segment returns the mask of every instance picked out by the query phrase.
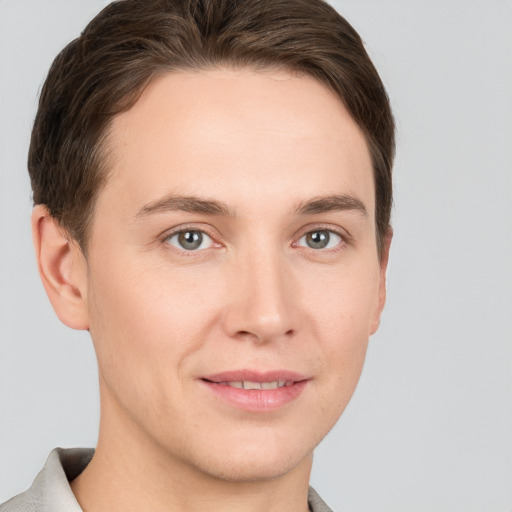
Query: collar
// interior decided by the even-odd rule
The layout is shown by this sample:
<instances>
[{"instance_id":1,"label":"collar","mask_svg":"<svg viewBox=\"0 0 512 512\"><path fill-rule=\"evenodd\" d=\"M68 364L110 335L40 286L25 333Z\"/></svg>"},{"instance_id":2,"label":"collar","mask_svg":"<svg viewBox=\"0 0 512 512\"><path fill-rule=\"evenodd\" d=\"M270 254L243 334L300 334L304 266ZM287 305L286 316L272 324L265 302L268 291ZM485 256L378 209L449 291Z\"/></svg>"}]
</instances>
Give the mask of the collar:
<instances>
[{"instance_id":1,"label":"collar","mask_svg":"<svg viewBox=\"0 0 512 512\"><path fill-rule=\"evenodd\" d=\"M27 491L13 498L0 507L0 512L20 512L24 511L51 512L83 512L72 491L69 483L81 473L90 462L94 454L94 450L82 448L67 449L55 448L50 454L43 469L39 472L32 485ZM308 493L308 504L311 512L333 512L319 496L311 486Z\"/></svg>"}]
</instances>

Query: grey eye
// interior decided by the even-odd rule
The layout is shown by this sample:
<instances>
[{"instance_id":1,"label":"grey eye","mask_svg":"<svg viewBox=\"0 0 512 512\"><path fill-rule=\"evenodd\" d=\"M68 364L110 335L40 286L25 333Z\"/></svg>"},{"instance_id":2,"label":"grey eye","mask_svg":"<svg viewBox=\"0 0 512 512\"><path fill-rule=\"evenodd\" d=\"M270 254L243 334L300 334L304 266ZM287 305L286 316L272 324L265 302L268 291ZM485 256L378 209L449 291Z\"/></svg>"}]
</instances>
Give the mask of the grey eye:
<instances>
[{"instance_id":1,"label":"grey eye","mask_svg":"<svg viewBox=\"0 0 512 512\"><path fill-rule=\"evenodd\" d=\"M330 230L315 230L307 233L300 238L298 242L299 246L307 247L313 249L327 249L332 248L339 244L342 240L341 236L334 232Z\"/></svg>"},{"instance_id":2,"label":"grey eye","mask_svg":"<svg viewBox=\"0 0 512 512\"><path fill-rule=\"evenodd\" d=\"M207 248L212 245L212 239L204 232L197 230L185 230L172 234L167 240L169 244L182 250L189 251L195 251Z\"/></svg>"}]
</instances>

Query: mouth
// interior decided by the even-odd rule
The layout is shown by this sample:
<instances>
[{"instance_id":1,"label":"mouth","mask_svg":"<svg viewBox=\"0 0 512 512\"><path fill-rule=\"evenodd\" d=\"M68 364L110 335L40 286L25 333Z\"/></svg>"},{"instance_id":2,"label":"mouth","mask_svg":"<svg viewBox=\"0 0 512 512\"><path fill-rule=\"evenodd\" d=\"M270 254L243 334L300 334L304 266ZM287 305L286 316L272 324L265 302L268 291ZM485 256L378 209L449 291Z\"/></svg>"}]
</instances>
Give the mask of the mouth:
<instances>
[{"instance_id":1,"label":"mouth","mask_svg":"<svg viewBox=\"0 0 512 512\"><path fill-rule=\"evenodd\" d=\"M311 380L309 377L293 372L280 370L269 372L261 372L243 370L232 372L225 372L200 378L200 381L218 398L232 407L252 412L275 411L295 401L301 394Z\"/></svg>"},{"instance_id":2,"label":"mouth","mask_svg":"<svg viewBox=\"0 0 512 512\"><path fill-rule=\"evenodd\" d=\"M220 385L227 386L239 389L254 390L268 390L281 388L293 385L295 381L272 381L268 382L246 381L232 381L218 382L208 381L208 379L204 379L205 381Z\"/></svg>"}]
</instances>

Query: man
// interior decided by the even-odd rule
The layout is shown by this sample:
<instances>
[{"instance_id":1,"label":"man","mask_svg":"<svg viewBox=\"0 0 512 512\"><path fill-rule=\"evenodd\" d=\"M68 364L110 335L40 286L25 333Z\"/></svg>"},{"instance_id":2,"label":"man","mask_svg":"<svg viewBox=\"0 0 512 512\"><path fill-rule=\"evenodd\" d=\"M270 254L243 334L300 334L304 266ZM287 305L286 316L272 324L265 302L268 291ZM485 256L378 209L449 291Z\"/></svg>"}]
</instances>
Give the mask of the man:
<instances>
[{"instance_id":1,"label":"man","mask_svg":"<svg viewBox=\"0 0 512 512\"><path fill-rule=\"evenodd\" d=\"M40 275L56 314L69 328L90 330L98 361L102 405L97 451L55 450L30 489L0 507L1 512L28 510L112 511L121 510L164 510L325 511L329 509L308 485L314 449L339 418L352 395L361 371L369 336L376 331L385 299L385 274L390 241L391 175L395 131L386 92L356 33L331 7L318 0L179 0L156 1L126 0L112 3L55 59L43 89L32 135L29 163L35 206L31 222Z\"/></svg>"}]
</instances>

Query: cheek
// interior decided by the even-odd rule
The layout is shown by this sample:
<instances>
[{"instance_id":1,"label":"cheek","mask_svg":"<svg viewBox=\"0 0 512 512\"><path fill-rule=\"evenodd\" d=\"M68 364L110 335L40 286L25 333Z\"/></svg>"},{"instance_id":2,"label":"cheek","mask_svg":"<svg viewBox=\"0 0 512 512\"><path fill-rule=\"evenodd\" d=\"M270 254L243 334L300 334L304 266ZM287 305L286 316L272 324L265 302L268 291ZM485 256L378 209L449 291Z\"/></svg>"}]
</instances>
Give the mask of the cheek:
<instances>
[{"instance_id":1,"label":"cheek","mask_svg":"<svg viewBox=\"0 0 512 512\"><path fill-rule=\"evenodd\" d=\"M213 309L217 300L201 286L200 276L193 280L175 272L153 266L124 263L114 266L97 266L92 276L90 284L89 304L91 316L90 328L103 378L112 380L115 386L130 378L138 382L139 387L145 389L156 384L157 380L163 378L170 381L178 376L188 355L196 350L202 344L215 316Z\"/></svg>"},{"instance_id":2,"label":"cheek","mask_svg":"<svg viewBox=\"0 0 512 512\"><path fill-rule=\"evenodd\" d=\"M340 346L348 350L357 348L361 339L367 340L371 332L372 322L378 302L379 294L379 280L380 272L377 264L354 264L348 263L335 271L329 269L312 277L304 286L304 290L310 290L307 308L311 313L311 322L316 325L318 329L322 329L332 345L333 350Z\"/></svg>"},{"instance_id":3,"label":"cheek","mask_svg":"<svg viewBox=\"0 0 512 512\"><path fill-rule=\"evenodd\" d=\"M331 415L334 422L346 406L356 386L361 373L371 332L375 309L378 303L379 277L378 266L368 265L357 267L348 265L335 275L325 276L325 279L317 279L315 284L309 283L316 291L311 297L310 303L307 309L311 312L310 323L317 329L314 337L319 340L323 367L319 370L320 379L325 379L324 385L317 387L323 395L318 397L320 403L328 404L325 412Z\"/></svg>"}]
</instances>

